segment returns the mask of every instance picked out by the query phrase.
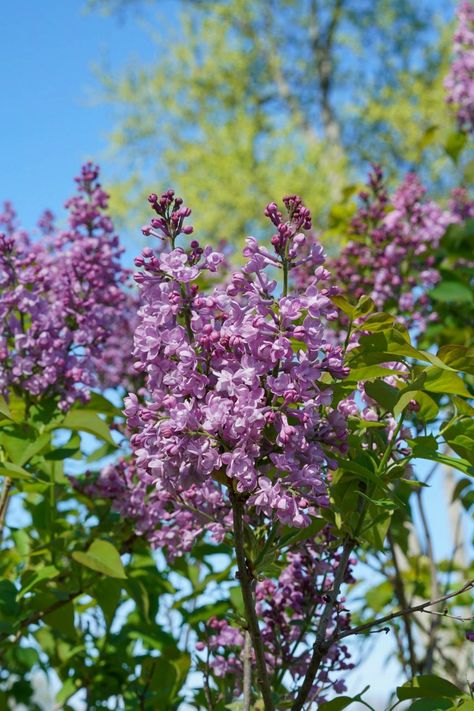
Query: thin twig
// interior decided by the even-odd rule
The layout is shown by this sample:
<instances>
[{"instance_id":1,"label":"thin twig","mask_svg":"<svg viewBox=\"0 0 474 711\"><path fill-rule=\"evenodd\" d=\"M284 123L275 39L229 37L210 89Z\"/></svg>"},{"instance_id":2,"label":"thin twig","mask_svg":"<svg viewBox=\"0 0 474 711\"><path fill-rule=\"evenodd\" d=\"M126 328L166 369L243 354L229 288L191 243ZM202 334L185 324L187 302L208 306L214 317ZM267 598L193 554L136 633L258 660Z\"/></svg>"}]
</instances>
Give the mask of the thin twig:
<instances>
[{"instance_id":1,"label":"thin twig","mask_svg":"<svg viewBox=\"0 0 474 711\"><path fill-rule=\"evenodd\" d=\"M244 636L243 661L243 711L250 711L251 707L251 639L249 631L245 629Z\"/></svg>"},{"instance_id":2,"label":"thin twig","mask_svg":"<svg viewBox=\"0 0 474 711\"><path fill-rule=\"evenodd\" d=\"M418 612L424 612L426 608L436 605L458 596L470 589L474 588L474 579L472 579L461 588L453 592L434 600L430 600L415 606L410 607L406 609L398 610L390 614L373 621L334 635L331 641L334 642L352 635L362 634L368 631L373 627L382 625L395 619L401 617Z\"/></svg>"},{"instance_id":3,"label":"thin twig","mask_svg":"<svg viewBox=\"0 0 474 711\"><path fill-rule=\"evenodd\" d=\"M426 609L422 612L429 614L447 618L455 620L461 622L469 622L474 620L474 616L464 617L450 614L446 611L443 612L433 611Z\"/></svg>"},{"instance_id":4,"label":"thin twig","mask_svg":"<svg viewBox=\"0 0 474 711\"><path fill-rule=\"evenodd\" d=\"M12 485L12 479L9 477L5 477L3 487L0 496L0 538L2 537L6 514L8 506L9 498L9 492Z\"/></svg>"}]
</instances>

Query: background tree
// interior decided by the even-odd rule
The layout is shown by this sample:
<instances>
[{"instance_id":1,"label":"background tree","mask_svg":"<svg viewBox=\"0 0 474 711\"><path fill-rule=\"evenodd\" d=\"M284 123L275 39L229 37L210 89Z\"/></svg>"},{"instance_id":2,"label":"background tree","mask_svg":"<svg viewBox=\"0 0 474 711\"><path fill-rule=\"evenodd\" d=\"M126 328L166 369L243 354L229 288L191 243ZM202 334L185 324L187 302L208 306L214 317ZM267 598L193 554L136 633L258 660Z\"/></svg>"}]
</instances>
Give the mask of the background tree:
<instances>
[{"instance_id":1,"label":"background tree","mask_svg":"<svg viewBox=\"0 0 474 711\"><path fill-rule=\"evenodd\" d=\"M415 162L421 170L448 183L454 171L439 148L433 149L433 134L445 123L446 111L440 98L447 60L447 44L438 23L451 15L450 5L387 0L360 3L349 0L278 0L253 2L249 0L182 2L160 3L93 3L101 8L150 8L151 41L157 46L157 64L130 67L121 77L103 77L107 100L117 109L117 122L110 139L117 155L130 167L126 181L117 181L113 193L117 210L125 217L144 195L144 184L158 181L175 185L191 203L206 201L208 210L197 226L214 240L254 230L258 226L241 215L259 215L260 207L277 194L300 192L318 215L319 224L333 224L345 214L343 209L328 218L327 205L348 196L342 191L359 178L376 145L379 158L392 173Z\"/></svg>"}]
</instances>

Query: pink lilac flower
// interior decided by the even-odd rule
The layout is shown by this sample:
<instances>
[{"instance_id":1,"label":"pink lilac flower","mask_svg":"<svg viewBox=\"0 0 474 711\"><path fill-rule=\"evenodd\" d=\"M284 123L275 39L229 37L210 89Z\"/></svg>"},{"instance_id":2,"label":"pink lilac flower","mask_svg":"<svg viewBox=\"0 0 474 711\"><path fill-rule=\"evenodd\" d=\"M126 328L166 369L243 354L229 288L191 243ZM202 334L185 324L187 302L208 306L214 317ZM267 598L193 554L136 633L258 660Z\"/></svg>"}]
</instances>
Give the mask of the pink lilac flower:
<instances>
[{"instance_id":1,"label":"pink lilac flower","mask_svg":"<svg viewBox=\"0 0 474 711\"><path fill-rule=\"evenodd\" d=\"M414 174L408 174L399 188L390 197L385 187L382 170L374 165L369 177L368 190L360 193L361 205L352 222L352 239L343 249L339 256L329 261L328 266L340 291L352 301L356 301L363 296L371 296L378 310L395 314L407 327L423 332L427 323L436 318L428 292L439 280L434 253L444 233L449 225L460 220L459 216L450 210L444 210L434 202L426 198L426 190Z\"/></svg>"},{"instance_id":2,"label":"pink lilac flower","mask_svg":"<svg viewBox=\"0 0 474 711\"><path fill-rule=\"evenodd\" d=\"M454 36L454 51L455 57L448 75L445 81L445 85L447 92L447 103L453 106L456 110L458 123L461 130L471 134L474 130L474 5L472 0L465 0L459 4L457 15L457 26Z\"/></svg>"},{"instance_id":3,"label":"pink lilac flower","mask_svg":"<svg viewBox=\"0 0 474 711\"><path fill-rule=\"evenodd\" d=\"M121 249L111 221L106 213L108 198L98 181L99 169L89 163L85 165L77 179L78 193L65 204L69 211L68 229L56 231L52 214L47 211L40 220L41 239L34 242L26 232L18 228L14 211L7 202L0 218L0 227L3 233L0 238L0 286L1 290L0 315L4 328L0 341L1 368L0 373L0 390L7 399L11 390L26 391L31 398L59 396L61 408L67 408L78 398L85 398L90 388L98 384L100 371L102 381L108 385L105 361L109 338L115 337L123 318L122 309L126 302L123 286L128 274L120 267ZM127 350L122 340L123 358L129 357L131 342L129 338ZM110 384L117 383L114 374Z\"/></svg>"},{"instance_id":4,"label":"pink lilac flower","mask_svg":"<svg viewBox=\"0 0 474 711\"><path fill-rule=\"evenodd\" d=\"M306 526L320 506L327 506L327 482L333 462L330 452L345 452L346 422L342 415L331 408L331 388L318 380L324 374L331 380L346 376L341 348L326 341L326 322L338 315L329 297L335 292L328 282L329 273L320 269L300 294L277 296L277 282L266 273L267 265L290 271L298 259L298 250L312 221L309 213L298 196L285 197L286 221L273 202L266 211L277 231L272 240L274 255L259 247L253 238L247 241L247 261L241 272L234 273L228 284L203 293L196 282L200 275L219 266L222 258L193 240L186 249L175 242L192 231L184 222L191 212L171 190L161 196L151 195L149 200L157 216L142 230L161 239L159 254L147 248L135 262L143 269L135 276L141 291L141 305L134 343L135 368L145 376L149 399L139 403L132 394L126 402L130 425L135 431L131 438L138 478L149 481L151 477L158 489L176 498L193 487L218 486L227 505L229 487L246 497L248 506L287 525ZM272 494L262 506L268 481L272 481ZM317 264L323 256L317 251Z\"/></svg>"}]
</instances>

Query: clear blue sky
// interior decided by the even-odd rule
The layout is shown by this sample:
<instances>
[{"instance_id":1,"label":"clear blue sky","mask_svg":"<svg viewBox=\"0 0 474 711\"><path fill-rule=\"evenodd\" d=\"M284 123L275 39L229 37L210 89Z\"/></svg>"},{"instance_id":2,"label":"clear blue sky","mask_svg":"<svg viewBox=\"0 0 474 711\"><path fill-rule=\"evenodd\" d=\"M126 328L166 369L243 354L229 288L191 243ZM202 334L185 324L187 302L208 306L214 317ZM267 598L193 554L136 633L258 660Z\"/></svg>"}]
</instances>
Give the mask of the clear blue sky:
<instances>
[{"instance_id":1,"label":"clear blue sky","mask_svg":"<svg viewBox=\"0 0 474 711\"><path fill-rule=\"evenodd\" d=\"M74 191L73 179L85 158L101 162L107 145L106 136L112 125L112 111L108 106L92 101L92 94L100 89L94 76L93 65L104 60L115 71L133 57L145 60L153 56L155 50L145 41L145 34L134 21L120 22L115 18L101 16L98 12L84 12L85 0L24 0L2 3L0 53L0 145L1 151L0 202L6 199L12 200L26 228L32 228L40 212L47 207L60 214L64 201Z\"/></svg>"}]
</instances>

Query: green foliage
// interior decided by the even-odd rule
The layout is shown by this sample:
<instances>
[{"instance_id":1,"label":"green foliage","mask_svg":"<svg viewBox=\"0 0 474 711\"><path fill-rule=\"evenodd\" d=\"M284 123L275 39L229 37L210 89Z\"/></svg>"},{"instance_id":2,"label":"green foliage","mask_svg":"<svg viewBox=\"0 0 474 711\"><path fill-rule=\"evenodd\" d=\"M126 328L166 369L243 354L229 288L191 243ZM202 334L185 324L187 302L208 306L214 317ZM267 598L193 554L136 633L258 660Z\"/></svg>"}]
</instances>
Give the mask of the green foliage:
<instances>
[{"instance_id":1,"label":"green foliage","mask_svg":"<svg viewBox=\"0 0 474 711\"><path fill-rule=\"evenodd\" d=\"M263 225L262 205L287 193L300 193L318 218L317 228L326 227L329 243L340 239L355 209L350 198L357 191L353 175L360 175L360 166L375 158L390 166L411 165L415 160L437 179L442 171L445 180L452 160L445 154L433 161L433 142L439 145L448 114L441 118L442 84L447 62L447 31L439 50L440 33L430 3L386 0L375 3L346 2L302 3L292 0L279 0L271 5L263 0L222 0L218 3L201 0L197 2L176 2L168 14L155 3L149 13L152 42L156 44L159 57L157 65L133 66L115 80L102 73L105 97L117 110L117 124L110 138L119 160L123 157L134 172L117 181L112 193L115 211L136 225L143 222L143 205L150 187L173 185L191 206L205 205L194 224L206 240L241 240L248 232L259 232ZM261 215L262 219L249 220L248 215ZM103 0L98 7L111 7Z\"/></svg>"}]
</instances>

